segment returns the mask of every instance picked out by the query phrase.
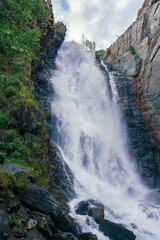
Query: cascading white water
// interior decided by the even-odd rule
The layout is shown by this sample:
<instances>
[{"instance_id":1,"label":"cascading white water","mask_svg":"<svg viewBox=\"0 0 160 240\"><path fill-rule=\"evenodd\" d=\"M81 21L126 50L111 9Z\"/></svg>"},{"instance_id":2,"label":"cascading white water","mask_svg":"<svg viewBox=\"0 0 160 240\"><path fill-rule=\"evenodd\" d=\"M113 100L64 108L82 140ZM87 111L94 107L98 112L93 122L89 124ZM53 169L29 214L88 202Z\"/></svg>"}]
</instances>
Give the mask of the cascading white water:
<instances>
[{"instance_id":1,"label":"cascading white water","mask_svg":"<svg viewBox=\"0 0 160 240\"><path fill-rule=\"evenodd\" d=\"M60 49L56 62L57 69L53 74L54 99L52 103L52 111L57 120L58 137L54 140L59 148L64 159L71 169L73 173L75 181L75 191L78 197L70 203L72 212L71 213L77 220L81 224L83 231L96 233L99 240L109 239L98 231L97 225L90 217L75 215L75 207L79 201L92 199L104 204L105 208L105 218L117 222L126 224L128 228L135 232L138 240L160 240L159 226L158 219L149 219L140 206L139 201L143 195L149 190L143 186L139 178L135 172L134 161L132 161L128 151L125 125L121 120L121 114L118 108L117 101L111 100L105 76L101 72L96 63L94 53L88 52L80 45L74 42L65 42ZM137 229L132 229L131 223L137 224ZM90 220L90 224L86 224L86 217ZM118 94L114 90L112 94Z\"/></svg>"}]
</instances>

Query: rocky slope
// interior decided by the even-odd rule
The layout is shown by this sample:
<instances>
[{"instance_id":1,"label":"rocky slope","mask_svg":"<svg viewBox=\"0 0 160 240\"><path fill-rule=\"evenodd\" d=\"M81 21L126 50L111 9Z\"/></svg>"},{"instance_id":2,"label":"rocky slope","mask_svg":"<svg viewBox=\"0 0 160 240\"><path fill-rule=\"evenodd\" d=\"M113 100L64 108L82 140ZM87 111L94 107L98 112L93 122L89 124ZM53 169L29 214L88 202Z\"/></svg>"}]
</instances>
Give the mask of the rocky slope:
<instances>
[{"instance_id":1,"label":"rocky slope","mask_svg":"<svg viewBox=\"0 0 160 240\"><path fill-rule=\"evenodd\" d=\"M68 214L68 208L67 201L74 193L67 181L67 175L69 179L69 170L59 157L51 143L47 133L47 127L46 118L50 116L47 112L49 108L49 104L46 100L46 95L49 95L49 85L47 80L50 73L50 67L54 65L54 62L58 49L64 40L66 28L62 23L54 24L51 1L40 1L34 2L30 5L31 1L24 2L26 8L18 1L14 1L10 7L7 0L2 6L4 14L0 14L5 24L5 17L16 6L21 9L23 17L29 11L36 11L34 4L39 8L39 15L44 14L46 18L45 24L41 20L30 17L21 22L21 27L25 30L38 36L34 46L28 45L22 46L26 48L27 56L20 54L17 50L13 51L11 59L7 59L10 49L6 53L0 45L0 52L2 59L6 64L0 67L1 72L0 91L0 239L66 239L74 239L73 234L62 236L64 232L74 232L76 235L79 231L78 227L74 221ZM17 27L17 23L14 19L14 13L11 17L10 32L14 31ZM21 17L21 12L18 12L16 18ZM2 30L6 31L4 23ZM17 38L20 45L22 40ZM39 48L34 49L36 44ZM34 55L32 51L36 51ZM39 56L35 58L35 54Z\"/></svg>"},{"instance_id":2,"label":"rocky slope","mask_svg":"<svg viewBox=\"0 0 160 240\"><path fill-rule=\"evenodd\" d=\"M151 140L152 148L156 161L156 170L158 175L160 175L160 148L159 150L160 142L160 91L160 67L159 69L160 55L160 1L146 0L138 13L137 20L127 29L125 33L120 36L115 43L110 46L103 55L103 60L111 64L121 71L127 78L129 83L137 105L139 109L142 116L143 125L147 130Z\"/></svg>"}]
</instances>

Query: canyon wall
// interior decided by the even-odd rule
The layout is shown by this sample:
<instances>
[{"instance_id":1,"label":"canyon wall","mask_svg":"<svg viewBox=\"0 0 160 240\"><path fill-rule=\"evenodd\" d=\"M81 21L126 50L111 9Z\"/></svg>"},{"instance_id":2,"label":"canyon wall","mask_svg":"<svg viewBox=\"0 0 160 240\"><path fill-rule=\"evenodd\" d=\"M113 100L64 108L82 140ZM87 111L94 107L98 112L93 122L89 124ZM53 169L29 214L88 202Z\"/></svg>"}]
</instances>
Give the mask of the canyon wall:
<instances>
[{"instance_id":1,"label":"canyon wall","mask_svg":"<svg viewBox=\"0 0 160 240\"><path fill-rule=\"evenodd\" d=\"M149 134L152 143L154 147L154 152L159 160L160 150L159 151L160 142L160 91L160 1L146 0L145 1L142 7L139 11L136 21L118 38L116 42L111 45L105 52L103 55L103 61L112 64L115 68L119 70L126 76L128 80L137 105L141 113L143 121L144 126L147 130ZM160 169L160 163L157 159L158 168Z\"/></svg>"}]
</instances>

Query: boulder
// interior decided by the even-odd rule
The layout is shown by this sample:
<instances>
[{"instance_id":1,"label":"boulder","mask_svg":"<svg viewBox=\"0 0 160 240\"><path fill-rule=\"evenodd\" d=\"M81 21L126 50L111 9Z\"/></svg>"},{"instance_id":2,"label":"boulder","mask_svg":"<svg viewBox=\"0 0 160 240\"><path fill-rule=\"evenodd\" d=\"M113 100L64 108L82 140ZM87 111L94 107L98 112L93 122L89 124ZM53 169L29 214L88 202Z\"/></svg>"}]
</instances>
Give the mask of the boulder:
<instances>
[{"instance_id":1,"label":"boulder","mask_svg":"<svg viewBox=\"0 0 160 240\"><path fill-rule=\"evenodd\" d=\"M93 217L97 223L100 223L103 219L104 221L104 208L94 207L92 208L90 208L88 214L88 215Z\"/></svg>"},{"instance_id":2,"label":"boulder","mask_svg":"<svg viewBox=\"0 0 160 240\"><path fill-rule=\"evenodd\" d=\"M135 240L136 238L136 237L133 232L125 228L123 225L112 222L108 220L104 220L100 222L99 226L99 230L104 233L104 235L112 239L113 240Z\"/></svg>"},{"instance_id":3,"label":"boulder","mask_svg":"<svg viewBox=\"0 0 160 240\"><path fill-rule=\"evenodd\" d=\"M7 214L2 210L0 210L0 229L1 235L8 236L10 233L10 222Z\"/></svg>"},{"instance_id":4,"label":"boulder","mask_svg":"<svg viewBox=\"0 0 160 240\"><path fill-rule=\"evenodd\" d=\"M89 207L90 205L89 201L81 201L77 206L75 211L76 211L77 214L82 215L87 215L89 211Z\"/></svg>"},{"instance_id":5,"label":"boulder","mask_svg":"<svg viewBox=\"0 0 160 240\"><path fill-rule=\"evenodd\" d=\"M8 205L8 211L12 213L12 212L17 211L20 209L20 202L18 201L14 198L15 199L12 199Z\"/></svg>"},{"instance_id":6,"label":"boulder","mask_svg":"<svg viewBox=\"0 0 160 240\"><path fill-rule=\"evenodd\" d=\"M63 236L61 235L63 234L57 233L56 234L55 233L51 239L54 240L65 240Z\"/></svg>"},{"instance_id":7,"label":"boulder","mask_svg":"<svg viewBox=\"0 0 160 240\"><path fill-rule=\"evenodd\" d=\"M21 239L22 238L26 238L26 230L22 228L17 227L15 226L12 230L12 235L16 238Z\"/></svg>"},{"instance_id":8,"label":"boulder","mask_svg":"<svg viewBox=\"0 0 160 240\"><path fill-rule=\"evenodd\" d=\"M97 236L96 235L89 232L90 233L86 233L78 234L76 236L78 240L98 240Z\"/></svg>"},{"instance_id":9,"label":"boulder","mask_svg":"<svg viewBox=\"0 0 160 240\"><path fill-rule=\"evenodd\" d=\"M66 240L77 240L77 238L71 233L66 232L62 234L62 237Z\"/></svg>"},{"instance_id":10,"label":"boulder","mask_svg":"<svg viewBox=\"0 0 160 240\"><path fill-rule=\"evenodd\" d=\"M53 221L56 221L57 218L60 213L60 210L58 205L57 202L50 198L48 194L41 188L37 186L29 186L20 194L20 198L19 196L21 202L32 210L38 210L46 214L50 214L50 215L53 219Z\"/></svg>"},{"instance_id":11,"label":"boulder","mask_svg":"<svg viewBox=\"0 0 160 240\"><path fill-rule=\"evenodd\" d=\"M4 164L1 169L3 170L7 170L12 172L13 175L16 175L24 173L27 174L29 173L29 170L24 168L25 169L20 168L18 165L9 163L10 164Z\"/></svg>"},{"instance_id":12,"label":"boulder","mask_svg":"<svg viewBox=\"0 0 160 240\"><path fill-rule=\"evenodd\" d=\"M38 221L37 227L40 233L41 232L45 237L50 239L52 237L53 233L57 233L58 232L55 227L53 223L52 228L52 230L50 227L46 218L45 217L41 217Z\"/></svg>"},{"instance_id":13,"label":"boulder","mask_svg":"<svg viewBox=\"0 0 160 240\"><path fill-rule=\"evenodd\" d=\"M56 224L56 225L61 231L66 232L73 232L71 233L75 234L79 233L80 229L79 231L79 227L78 225L71 216L68 215L68 213L63 211L58 217Z\"/></svg>"}]
</instances>

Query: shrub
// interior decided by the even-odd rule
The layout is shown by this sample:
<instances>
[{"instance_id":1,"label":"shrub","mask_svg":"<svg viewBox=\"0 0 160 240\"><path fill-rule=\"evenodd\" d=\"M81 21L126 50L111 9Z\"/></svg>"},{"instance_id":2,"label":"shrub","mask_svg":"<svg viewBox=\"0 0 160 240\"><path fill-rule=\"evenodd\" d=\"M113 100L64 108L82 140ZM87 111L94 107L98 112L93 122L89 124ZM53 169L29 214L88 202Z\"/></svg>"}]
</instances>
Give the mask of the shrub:
<instances>
[{"instance_id":1,"label":"shrub","mask_svg":"<svg viewBox=\"0 0 160 240\"><path fill-rule=\"evenodd\" d=\"M17 91L13 86L8 87L5 91L5 96L8 98L13 96L16 95Z\"/></svg>"},{"instance_id":2,"label":"shrub","mask_svg":"<svg viewBox=\"0 0 160 240\"><path fill-rule=\"evenodd\" d=\"M135 56L136 52L133 46L130 46L130 51L133 56L134 54Z\"/></svg>"},{"instance_id":3,"label":"shrub","mask_svg":"<svg viewBox=\"0 0 160 240\"><path fill-rule=\"evenodd\" d=\"M1 110L0 113L0 128L3 128L8 121L8 113L6 112L7 113L3 113Z\"/></svg>"}]
</instances>

